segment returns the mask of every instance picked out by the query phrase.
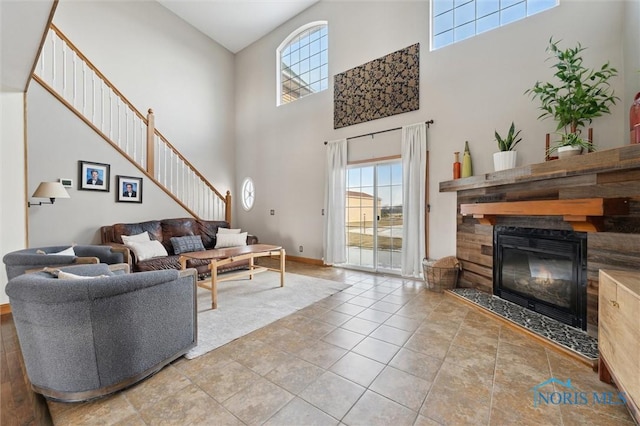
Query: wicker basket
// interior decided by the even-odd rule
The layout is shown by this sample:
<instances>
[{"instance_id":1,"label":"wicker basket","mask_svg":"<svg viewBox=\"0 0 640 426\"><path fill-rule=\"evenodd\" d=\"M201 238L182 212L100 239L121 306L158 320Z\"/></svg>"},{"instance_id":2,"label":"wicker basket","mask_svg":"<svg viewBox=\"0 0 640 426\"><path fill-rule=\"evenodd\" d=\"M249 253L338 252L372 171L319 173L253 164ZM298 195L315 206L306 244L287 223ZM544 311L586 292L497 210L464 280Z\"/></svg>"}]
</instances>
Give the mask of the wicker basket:
<instances>
[{"instance_id":1,"label":"wicker basket","mask_svg":"<svg viewBox=\"0 0 640 426\"><path fill-rule=\"evenodd\" d=\"M454 256L450 256L437 260L423 259L423 271L426 287L430 290L437 292L442 292L448 289L452 289L456 287L459 272L461 268L459 260Z\"/></svg>"}]
</instances>

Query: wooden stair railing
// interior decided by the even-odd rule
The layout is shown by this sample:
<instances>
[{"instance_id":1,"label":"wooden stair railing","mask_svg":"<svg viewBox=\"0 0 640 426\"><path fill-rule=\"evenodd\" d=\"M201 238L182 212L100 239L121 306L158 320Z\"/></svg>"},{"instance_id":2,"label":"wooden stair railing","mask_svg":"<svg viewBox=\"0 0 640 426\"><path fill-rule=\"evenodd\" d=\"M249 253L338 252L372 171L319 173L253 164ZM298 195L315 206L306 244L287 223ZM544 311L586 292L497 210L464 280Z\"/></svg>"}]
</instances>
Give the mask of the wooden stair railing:
<instances>
[{"instance_id":1,"label":"wooden stair railing","mask_svg":"<svg viewBox=\"0 0 640 426\"><path fill-rule=\"evenodd\" d=\"M153 112L150 108L146 117L137 110L126 98L78 49L53 23L50 28L33 75L34 79L82 120L172 198L194 217L207 220L222 220L231 221L231 196L228 190L224 196L155 128Z\"/></svg>"}]
</instances>

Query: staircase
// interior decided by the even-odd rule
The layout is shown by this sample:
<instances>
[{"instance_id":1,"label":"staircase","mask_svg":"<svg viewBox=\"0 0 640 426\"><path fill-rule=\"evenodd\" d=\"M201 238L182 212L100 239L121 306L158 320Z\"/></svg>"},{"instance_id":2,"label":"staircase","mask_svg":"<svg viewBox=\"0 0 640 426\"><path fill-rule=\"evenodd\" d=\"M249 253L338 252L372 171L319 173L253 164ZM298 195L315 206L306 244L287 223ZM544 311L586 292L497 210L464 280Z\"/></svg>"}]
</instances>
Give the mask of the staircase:
<instances>
[{"instance_id":1,"label":"staircase","mask_svg":"<svg viewBox=\"0 0 640 426\"><path fill-rule=\"evenodd\" d=\"M153 112L150 108L146 116L139 112L73 44L52 24L49 30L32 77L96 132L194 217L205 220L231 220L231 196L228 190L224 197L159 131L155 129Z\"/></svg>"}]
</instances>

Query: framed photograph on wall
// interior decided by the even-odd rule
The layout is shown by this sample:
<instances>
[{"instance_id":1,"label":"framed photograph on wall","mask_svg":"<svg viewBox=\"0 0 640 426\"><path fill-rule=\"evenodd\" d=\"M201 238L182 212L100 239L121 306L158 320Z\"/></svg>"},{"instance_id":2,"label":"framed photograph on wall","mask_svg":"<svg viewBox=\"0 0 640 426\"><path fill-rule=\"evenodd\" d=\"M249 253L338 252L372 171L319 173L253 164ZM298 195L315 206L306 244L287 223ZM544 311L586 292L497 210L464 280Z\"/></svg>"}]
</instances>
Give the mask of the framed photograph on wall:
<instances>
[{"instance_id":1,"label":"framed photograph on wall","mask_svg":"<svg viewBox=\"0 0 640 426\"><path fill-rule=\"evenodd\" d=\"M117 202L125 202L142 203L142 185L143 179L138 177L121 176L119 174L116 179L117 183L118 193Z\"/></svg>"},{"instance_id":2,"label":"framed photograph on wall","mask_svg":"<svg viewBox=\"0 0 640 426\"><path fill-rule=\"evenodd\" d=\"M80 160L79 163L79 190L85 190L102 191L109 192L110 172L110 165L107 164L85 161Z\"/></svg>"}]
</instances>

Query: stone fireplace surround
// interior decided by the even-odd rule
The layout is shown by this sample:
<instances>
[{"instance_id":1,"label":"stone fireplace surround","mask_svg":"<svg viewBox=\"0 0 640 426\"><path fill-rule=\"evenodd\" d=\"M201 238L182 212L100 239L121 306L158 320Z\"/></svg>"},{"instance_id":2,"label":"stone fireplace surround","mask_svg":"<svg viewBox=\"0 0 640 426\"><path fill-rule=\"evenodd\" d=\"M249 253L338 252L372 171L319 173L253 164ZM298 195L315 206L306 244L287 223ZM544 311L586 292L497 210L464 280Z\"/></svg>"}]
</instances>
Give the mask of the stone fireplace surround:
<instances>
[{"instance_id":1,"label":"stone fireplace surround","mask_svg":"<svg viewBox=\"0 0 640 426\"><path fill-rule=\"evenodd\" d=\"M568 159L556 160L440 183L440 192L457 192L457 209L456 256L461 260L463 268L459 283L459 287L470 287L493 294L493 225L500 225L530 228L586 231L587 235L587 331L593 336L597 335L598 313L598 273L600 269L636 270L640 262L640 145L629 145L591 153Z\"/></svg>"}]
</instances>

